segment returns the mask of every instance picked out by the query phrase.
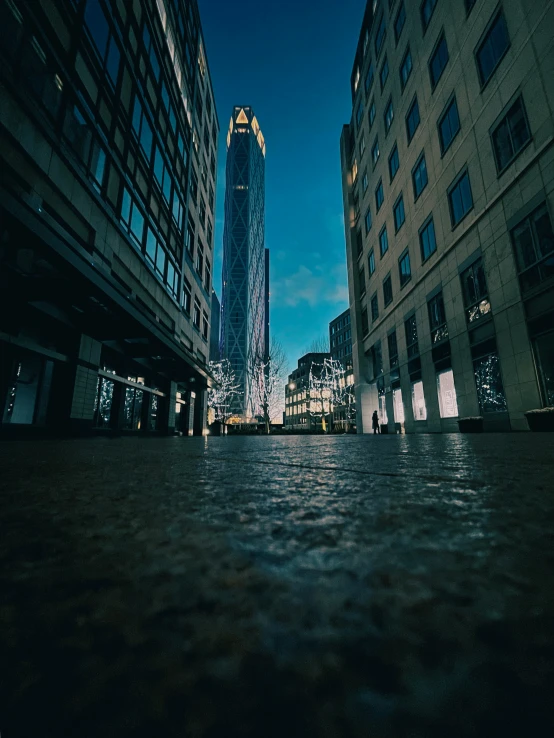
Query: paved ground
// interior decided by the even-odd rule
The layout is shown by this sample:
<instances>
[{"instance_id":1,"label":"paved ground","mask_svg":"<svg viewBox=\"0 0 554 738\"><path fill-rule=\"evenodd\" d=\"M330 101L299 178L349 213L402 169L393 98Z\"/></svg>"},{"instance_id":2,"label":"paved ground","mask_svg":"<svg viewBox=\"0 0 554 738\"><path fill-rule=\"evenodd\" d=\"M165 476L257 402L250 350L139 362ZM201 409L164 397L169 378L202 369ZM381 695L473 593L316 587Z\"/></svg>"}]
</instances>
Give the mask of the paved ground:
<instances>
[{"instance_id":1,"label":"paved ground","mask_svg":"<svg viewBox=\"0 0 554 738\"><path fill-rule=\"evenodd\" d=\"M1 444L0 571L0 731L3 738L78 736L82 738L239 738L459 738L467 736L551 736L554 732L554 437L550 433L466 436L131 439Z\"/></svg>"}]
</instances>

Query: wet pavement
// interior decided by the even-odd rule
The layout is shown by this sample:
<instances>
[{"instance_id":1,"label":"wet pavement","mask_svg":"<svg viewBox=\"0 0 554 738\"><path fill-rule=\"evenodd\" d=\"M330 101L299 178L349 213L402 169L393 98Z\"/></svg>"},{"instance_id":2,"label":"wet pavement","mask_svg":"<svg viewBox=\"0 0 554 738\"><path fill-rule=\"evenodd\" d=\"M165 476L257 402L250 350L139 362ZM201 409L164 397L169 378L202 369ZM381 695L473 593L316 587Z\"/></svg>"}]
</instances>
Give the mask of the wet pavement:
<instances>
[{"instance_id":1,"label":"wet pavement","mask_svg":"<svg viewBox=\"0 0 554 738\"><path fill-rule=\"evenodd\" d=\"M131 438L0 443L0 732L3 738L66 736L117 738L176 737L459 738L467 736L551 736L554 729L554 434L483 435L432 436L248 437L142 440Z\"/></svg>"}]
</instances>

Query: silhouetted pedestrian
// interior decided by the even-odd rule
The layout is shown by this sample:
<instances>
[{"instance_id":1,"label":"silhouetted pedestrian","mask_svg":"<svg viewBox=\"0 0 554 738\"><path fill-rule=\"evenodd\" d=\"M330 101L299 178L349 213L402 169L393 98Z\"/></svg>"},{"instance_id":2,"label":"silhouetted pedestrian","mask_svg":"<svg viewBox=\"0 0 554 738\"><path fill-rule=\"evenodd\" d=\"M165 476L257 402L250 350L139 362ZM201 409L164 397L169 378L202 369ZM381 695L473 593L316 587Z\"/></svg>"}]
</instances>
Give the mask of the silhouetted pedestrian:
<instances>
[{"instance_id":1,"label":"silhouetted pedestrian","mask_svg":"<svg viewBox=\"0 0 554 738\"><path fill-rule=\"evenodd\" d=\"M374 434L376 434L380 433L379 422L378 414L377 410L375 410L372 416L372 425Z\"/></svg>"}]
</instances>

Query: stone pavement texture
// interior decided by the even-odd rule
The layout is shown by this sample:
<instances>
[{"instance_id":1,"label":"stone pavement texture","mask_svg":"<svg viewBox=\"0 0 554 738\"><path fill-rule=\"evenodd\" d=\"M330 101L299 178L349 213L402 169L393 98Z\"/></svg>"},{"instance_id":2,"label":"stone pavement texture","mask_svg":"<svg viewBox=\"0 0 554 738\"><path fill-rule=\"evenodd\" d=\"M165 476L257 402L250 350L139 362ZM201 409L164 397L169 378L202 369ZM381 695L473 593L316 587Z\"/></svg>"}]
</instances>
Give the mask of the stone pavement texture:
<instances>
[{"instance_id":1,"label":"stone pavement texture","mask_svg":"<svg viewBox=\"0 0 554 738\"><path fill-rule=\"evenodd\" d=\"M434 738L476 736L550 736L554 734L554 435L547 434L463 436L248 437L142 440L133 438L1 443L0 448L0 731L3 738L75 736L82 738L243 738Z\"/></svg>"}]
</instances>

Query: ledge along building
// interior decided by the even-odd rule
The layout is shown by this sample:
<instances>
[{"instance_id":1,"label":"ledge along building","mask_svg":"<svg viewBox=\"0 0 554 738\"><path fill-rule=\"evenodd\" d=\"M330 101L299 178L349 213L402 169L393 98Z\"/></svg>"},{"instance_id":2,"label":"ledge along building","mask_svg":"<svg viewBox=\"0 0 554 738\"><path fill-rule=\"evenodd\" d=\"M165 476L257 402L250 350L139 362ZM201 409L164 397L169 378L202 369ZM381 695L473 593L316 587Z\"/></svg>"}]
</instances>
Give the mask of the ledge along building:
<instances>
[{"instance_id":1,"label":"ledge along building","mask_svg":"<svg viewBox=\"0 0 554 738\"><path fill-rule=\"evenodd\" d=\"M218 123L196 1L154 0L82 0L23 3L0 1L0 323L0 416L4 433L36 428L66 432L202 433L205 425L210 330L211 284Z\"/></svg>"},{"instance_id":2,"label":"ledge along building","mask_svg":"<svg viewBox=\"0 0 554 738\"><path fill-rule=\"evenodd\" d=\"M221 356L229 361L237 379L240 389L233 401L232 412L236 419L242 422L251 422L259 413L252 391L250 373L254 362L267 358L269 322L269 253L264 247L265 235L265 141L257 119L251 107L235 106L228 130L227 145L222 306Z\"/></svg>"},{"instance_id":3,"label":"ledge along building","mask_svg":"<svg viewBox=\"0 0 554 738\"><path fill-rule=\"evenodd\" d=\"M352 116L340 139L358 432L371 432L372 411L379 408L380 422L406 432L456 431L458 417L483 416L485 430L528 430L525 411L554 405L554 88L551 77L554 66L554 1L523 0L426 0L367 3L351 76Z\"/></svg>"}]
</instances>

